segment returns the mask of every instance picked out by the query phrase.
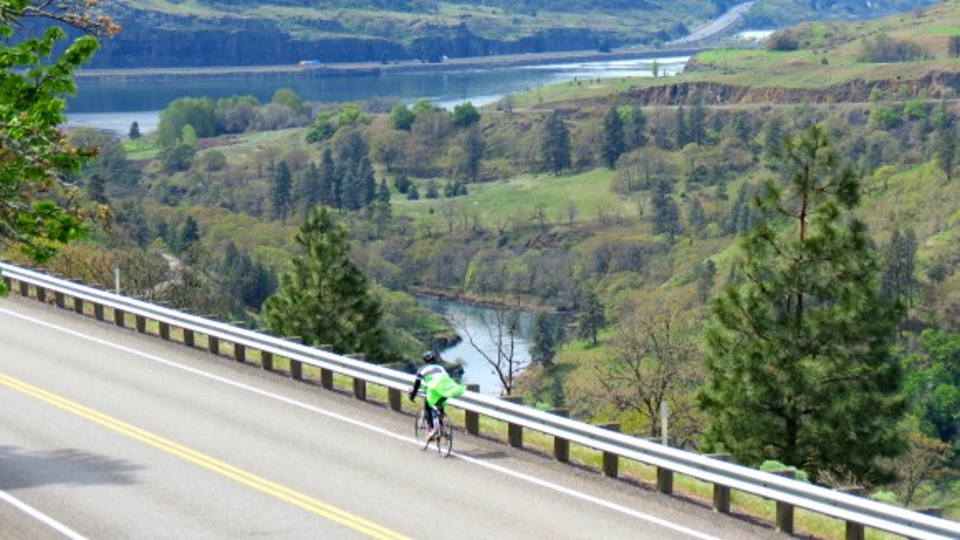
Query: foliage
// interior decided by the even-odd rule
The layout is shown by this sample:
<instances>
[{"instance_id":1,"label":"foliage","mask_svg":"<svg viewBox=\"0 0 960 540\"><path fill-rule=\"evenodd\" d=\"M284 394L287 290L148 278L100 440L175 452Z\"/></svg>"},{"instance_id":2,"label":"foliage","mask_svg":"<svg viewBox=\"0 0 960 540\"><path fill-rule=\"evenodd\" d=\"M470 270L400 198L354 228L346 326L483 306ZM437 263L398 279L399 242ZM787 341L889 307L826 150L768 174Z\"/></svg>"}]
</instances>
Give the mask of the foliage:
<instances>
[{"instance_id":1,"label":"foliage","mask_svg":"<svg viewBox=\"0 0 960 540\"><path fill-rule=\"evenodd\" d=\"M262 318L266 329L277 336L299 336L307 345L330 345L333 351L344 354L363 353L370 362L381 363L393 360L393 354L383 348L380 305L371 294L366 279L349 258L349 247L344 226L336 221L326 208L321 207L313 212L301 226L296 237L297 243L306 253L293 259L291 270L281 276L278 292L267 299L263 305Z\"/></svg>"},{"instance_id":2,"label":"foliage","mask_svg":"<svg viewBox=\"0 0 960 540\"><path fill-rule=\"evenodd\" d=\"M707 334L709 381L700 394L708 421L705 444L708 449L729 451L741 462L756 463L771 458L806 470L814 482L855 482L867 485L889 481L892 475L877 460L898 455L903 448L895 427L906 409L900 393L902 374L891 350L898 312L880 293L878 265L863 224L850 213L859 203L859 185L851 169L843 167L821 127L814 126L784 146L781 162L784 179L782 187L768 182L761 203L768 217L745 238L739 271L743 283L729 286L712 306L712 319ZM793 229L775 219L780 215L794 218Z\"/></svg>"},{"instance_id":3,"label":"foliage","mask_svg":"<svg viewBox=\"0 0 960 540\"><path fill-rule=\"evenodd\" d=\"M65 120L63 95L75 93L73 72L92 58L99 45L97 35L113 35L120 29L107 17L98 15L95 1L79 5L55 2L33 2L29 0L8 0L0 6L0 154L0 243L14 245L35 262L44 262L56 252L56 245L82 237L86 229L82 217L70 204L71 189L64 181L64 174L79 172L81 166L96 153L92 150L79 150L72 147L61 127ZM54 22L40 36L16 39L24 18L43 18ZM62 26L73 27L87 33L73 41L59 57L51 58L55 47L68 37Z\"/></svg>"},{"instance_id":4,"label":"foliage","mask_svg":"<svg viewBox=\"0 0 960 540\"><path fill-rule=\"evenodd\" d=\"M923 60L929 58L929 53L919 45L910 42L894 40L889 34L882 32L875 35L872 39L868 37L863 38L861 51L858 60L862 62L884 63L889 62L905 62Z\"/></svg>"},{"instance_id":5,"label":"foliage","mask_svg":"<svg viewBox=\"0 0 960 540\"><path fill-rule=\"evenodd\" d=\"M541 158L548 169L558 176L571 165L571 158L570 135L569 129L558 111L554 111L547 118L544 124L541 137Z\"/></svg>"}]
</instances>

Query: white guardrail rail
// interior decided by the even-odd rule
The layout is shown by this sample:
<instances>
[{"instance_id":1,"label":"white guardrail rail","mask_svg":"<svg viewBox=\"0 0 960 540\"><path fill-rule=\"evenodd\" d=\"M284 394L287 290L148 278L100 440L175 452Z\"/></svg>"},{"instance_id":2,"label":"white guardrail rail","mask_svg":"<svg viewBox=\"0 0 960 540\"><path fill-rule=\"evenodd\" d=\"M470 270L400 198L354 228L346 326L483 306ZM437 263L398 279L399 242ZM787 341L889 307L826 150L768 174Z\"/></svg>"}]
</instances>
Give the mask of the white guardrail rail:
<instances>
[{"instance_id":1,"label":"white guardrail rail","mask_svg":"<svg viewBox=\"0 0 960 540\"><path fill-rule=\"evenodd\" d=\"M714 509L727 514L730 510L730 490L737 490L776 501L775 525L779 531L793 533L794 508L801 508L846 522L846 539L863 539L865 528L871 528L915 539L960 539L960 523L874 501L853 494L817 486L727 462L722 459L679 450L506 400L469 391L449 404L464 410L467 433L479 434L479 416L486 416L508 423L509 445L522 447L522 429L529 429L555 437L555 458L568 461L570 442L603 452L604 474L616 477L618 458L634 460L657 468L657 487L662 493L672 494L673 473L683 474L714 485ZM91 311L98 320L107 321L105 309L111 310L113 324L127 326L128 316L134 318L136 331L147 333L147 320L155 323L160 338L170 340L170 327L181 330L184 344L194 347L196 334L206 336L209 351L220 355L220 342L233 344L233 359L245 362L247 349L260 351L262 368L272 369L274 356L290 360L290 377L300 379L304 363L319 369L321 387L333 389L333 374L353 379L353 395L365 401L367 383L389 389L389 407L400 411L402 395L413 385L412 375L283 339L118 295L0 262L0 273L13 294L34 298L85 314Z\"/></svg>"}]
</instances>

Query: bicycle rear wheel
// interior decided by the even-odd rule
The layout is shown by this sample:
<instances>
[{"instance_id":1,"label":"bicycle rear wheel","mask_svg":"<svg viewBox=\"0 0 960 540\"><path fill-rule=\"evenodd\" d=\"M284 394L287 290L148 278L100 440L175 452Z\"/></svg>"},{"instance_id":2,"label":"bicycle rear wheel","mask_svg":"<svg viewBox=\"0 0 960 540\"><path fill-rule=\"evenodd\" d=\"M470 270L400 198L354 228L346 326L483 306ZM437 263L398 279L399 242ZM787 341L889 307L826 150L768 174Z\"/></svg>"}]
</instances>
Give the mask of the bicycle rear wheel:
<instances>
[{"instance_id":1,"label":"bicycle rear wheel","mask_svg":"<svg viewBox=\"0 0 960 540\"><path fill-rule=\"evenodd\" d=\"M428 426L426 420L424 408L421 408L415 418L414 428L415 432L415 437L422 450L426 450L430 442L427 438Z\"/></svg>"},{"instance_id":2,"label":"bicycle rear wheel","mask_svg":"<svg viewBox=\"0 0 960 540\"><path fill-rule=\"evenodd\" d=\"M436 438L438 451L443 458L448 457L452 451L454 431L450 422L447 418L443 418L442 421L438 436Z\"/></svg>"}]
</instances>

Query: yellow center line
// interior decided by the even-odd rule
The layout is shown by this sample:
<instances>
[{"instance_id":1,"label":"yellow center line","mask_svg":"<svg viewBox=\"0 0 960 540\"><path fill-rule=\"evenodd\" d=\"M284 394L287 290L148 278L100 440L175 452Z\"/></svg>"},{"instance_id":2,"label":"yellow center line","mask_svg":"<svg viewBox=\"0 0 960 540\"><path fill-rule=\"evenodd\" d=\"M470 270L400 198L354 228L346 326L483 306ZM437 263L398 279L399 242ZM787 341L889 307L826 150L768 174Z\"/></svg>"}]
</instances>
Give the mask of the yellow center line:
<instances>
[{"instance_id":1,"label":"yellow center line","mask_svg":"<svg viewBox=\"0 0 960 540\"><path fill-rule=\"evenodd\" d=\"M0 384L55 406L202 467L335 522L351 528L372 538L384 540L408 540L405 536L333 506L320 502L301 493L230 465L204 454L69 400L8 376L0 374Z\"/></svg>"}]
</instances>

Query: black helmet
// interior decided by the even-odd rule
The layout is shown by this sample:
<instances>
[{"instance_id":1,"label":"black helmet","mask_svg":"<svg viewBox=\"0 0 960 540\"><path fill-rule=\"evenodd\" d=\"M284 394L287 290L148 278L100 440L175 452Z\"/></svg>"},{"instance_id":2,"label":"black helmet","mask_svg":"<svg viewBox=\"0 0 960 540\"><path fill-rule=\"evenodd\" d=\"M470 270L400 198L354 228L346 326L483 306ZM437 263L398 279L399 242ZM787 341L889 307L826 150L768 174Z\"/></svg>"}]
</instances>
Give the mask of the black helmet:
<instances>
[{"instance_id":1,"label":"black helmet","mask_svg":"<svg viewBox=\"0 0 960 540\"><path fill-rule=\"evenodd\" d=\"M424 362L434 362L438 361L439 357L436 352L432 351L423 352L422 358Z\"/></svg>"}]
</instances>

